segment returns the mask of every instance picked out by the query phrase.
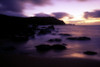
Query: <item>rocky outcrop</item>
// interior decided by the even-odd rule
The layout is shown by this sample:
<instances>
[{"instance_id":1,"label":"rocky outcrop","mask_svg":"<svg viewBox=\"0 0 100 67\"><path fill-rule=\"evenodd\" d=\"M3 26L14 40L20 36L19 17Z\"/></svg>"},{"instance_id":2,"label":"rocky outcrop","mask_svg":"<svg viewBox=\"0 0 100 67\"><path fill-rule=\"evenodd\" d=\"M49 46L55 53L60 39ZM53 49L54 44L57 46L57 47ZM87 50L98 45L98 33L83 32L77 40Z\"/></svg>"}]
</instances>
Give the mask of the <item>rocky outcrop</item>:
<instances>
[{"instance_id":1,"label":"rocky outcrop","mask_svg":"<svg viewBox=\"0 0 100 67\"><path fill-rule=\"evenodd\" d=\"M52 47L53 50L63 50L67 49L64 45L58 44L54 44Z\"/></svg>"},{"instance_id":2,"label":"rocky outcrop","mask_svg":"<svg viewBox=\"0 0 100 67\"><path fill-rule=\"evenodd\" d=\"M91 38L87 37L70 37L66 39L73 40L91 40Z\"/></svg>"},{"instance_id":3,"label":"rocky outcrop","mask_svg":"<svg viewBox=\"0 0 100 67\"><path fill-rule=\"evenodd\" d=\"M49 39L48 42L59 42L63 41L59 38L54 38L56 39Z\"/></svg>"},{"instance_id":4,"label":"rocky outcrop","mask_svg":"<svg viewBox=\"0 0 100 67\"><path fill-rule=\"evenodd\" d=\"M91 51L88 51L84 52L84 54L89 55L96 55L97 53L98 52Z\"/></svg>"},{"instance_id":5,"label":"rocky outcrop","mask_svg":"<svg viewBox=\"0 0 100 67\"><path fill-rule=\"evenodd\" d=\"M51 50L58 50L56 51L60 50L59 51L67 49L64 45L66 44L53 44L52 46L48 44L41 44L37 46L35 46L37 50L37 51L41 52L45 52Z\"/></svg>"},{"instance_id":6,"label":"rocky outcrop","mask_svg":"<svg viewBox=\"0 0 100 67\"><path fill-rule=\"evenodd\" d=\"M71 34L60 34L58 35L65 36L71 36Z\"/></svg>"},{"instance_id":7,"label":"rocky outcrop","mask_svg":"<svg viewBox=\"0 0 100 67\"><path fill-rule=\"evenodd\" d=\"M55 29L53 25L64 25L65 23L64 22L57 19L53 17L16 17L12 16L0 15L0 22L1 20L0 27L1 27L0 30L1 36L0 34L1 39L5 38L9 38L13 36L23 34L25 36L31 36L35 35L35 31L37 30L37 26L40 25L52 25L50 26L46 29L42 30L41 29L39 34L43 34L50 33L52 29L53 31Z\"/></svg>"},{"instance_id":8,"label":"rocky outcrop","mask_svg":"<svg viewBox=\"0 0 100 67\"><path fill-rule=\"evenodd\" d=\"M37 46L35 46L36 48L39 52L43 52L47 51L51 49L51 46L47 44L41 44Z\"/></svg>"},{"instance_id":9,"label":"rocky outcrop","mask_svg":"<svg viewBox=\"0 0 100 67\"><path fill-rule=\"evenodd\" d=\"M51 33L51 30L45 29L41 29L38 34L39 35L43 35Z\"/></svg>"}]
</instances>

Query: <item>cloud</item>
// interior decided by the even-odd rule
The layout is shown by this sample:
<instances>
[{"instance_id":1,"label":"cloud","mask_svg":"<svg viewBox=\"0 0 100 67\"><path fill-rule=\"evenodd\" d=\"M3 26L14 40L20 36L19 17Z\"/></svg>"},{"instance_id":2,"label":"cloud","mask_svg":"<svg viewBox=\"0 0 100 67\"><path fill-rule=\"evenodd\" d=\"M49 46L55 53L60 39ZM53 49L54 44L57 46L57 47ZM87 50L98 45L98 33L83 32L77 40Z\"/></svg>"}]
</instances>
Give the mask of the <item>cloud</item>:
<instances>
[{"instance_id":1,"label":"cloud","mask_svg":"<svg viewBox=\"0 0 100 67\"><path fill-rule=\"evenodd\" d=\"M100 18L100 10L96 10L92 12L85 12L84 14L84 18L88 19L89 18Z\"/></svg>"},{"instance_id":2,"label":"cloud","mask_svg":"<svg viewBox=\"0 0 100 67\"><path fill-rule=\"evenodd\" d=\"M50 0L27 0L36 5L41 5L50 4Z\"/></svg>"},{"instance_id":3,"label":"cloud","mask_svg":"<svg viewBox=\"0 0 100 67\"><path fill-rule=\"evenodd\" d=\"M12 11L10 12L15 12L19 13L17 12L21 13L22 12L24 8L24 4L27 3L31 3L35 6L42 6L50 3L50 0L0 0L0 12L5 12Z\"/></svg>"},{"instance_id":4,"label":"cloud","mask_svg":"<svg viewBox=\"0 0 100 67\"><path fill-rule=\"evenodd\" d=\"M43 13L39 13L34 15L37 17L50 17L50 15L48 14Z\"/></svg>"},{"instance_id":5,"label":"cloud","mask_svg":"<svg viewBox=\"0 0 100 67\"><path fill-rule=\"evenodd\" d=\"M0 14L9 15L7 16L12 16L23 17L27 17L21 13L14 12L10 11L7 11L5 12L0 13Z\"/></svg>"},{"instance_id":6,"label":"cloud","mask_svg":"<svg viewBox=\"0 0 100 67\"><path fill-rule=\"evenodd\" d=\"M64 12L55 12L51 14L53 16L59 19L65 17L65 16L69 17L69 14Z\"/></svg>"},{"instance_id":7,"label":"cloud","mask_svg":"<svg viewBox=\"0 0 100 67\"><path fill-rule=\"evenodd\" d=\"M8 0L10 1L4 0L0 0L0 4L2 5L0 8L2 11L9 11L20 12L22 9L23 8L21 3L20 0Z\"/></svg>"},{"instance_id":8,"label":"cloud","mask_svg":"<svg viewBox=\"0 0 100 67\"><path fill-rule=\"evenodd\" d=\"M50 14L42 13L38 13L33 15L37 17L54 17L58 19L60 19L64 17L68 17L68 19L72 19L73 17L69 14L65 12L54 12Z\"/></svg>"}]
</instances>

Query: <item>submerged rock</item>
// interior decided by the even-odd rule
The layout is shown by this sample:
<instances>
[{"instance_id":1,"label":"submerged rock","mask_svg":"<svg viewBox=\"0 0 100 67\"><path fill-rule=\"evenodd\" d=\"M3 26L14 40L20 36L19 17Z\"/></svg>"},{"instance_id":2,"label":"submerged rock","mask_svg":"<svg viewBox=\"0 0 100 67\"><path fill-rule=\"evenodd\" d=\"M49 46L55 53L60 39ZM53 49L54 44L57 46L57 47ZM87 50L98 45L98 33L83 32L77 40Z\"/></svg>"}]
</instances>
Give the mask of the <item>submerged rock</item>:
<instances>
[{"instance_id":1,"label":"submerged rock","mask_svg":"<svg viewBox=\"0 0 100 67\"><path fill-rule=\"evenodd\" d=\"M54 38L56 39L51 39L47 41L49 42L61 42L62 40L58 38Z\"/></svg>"},{"instance_id":2,"label":"submerged rock","mask_svg":"<svg viewBox=\"0 0 100 67\"><path fill-rule=\"evenodd\" d=\"M37 50L37 51L42 52L46 52L50 50L54 50L59 51L67 49L63 44L55 44L51 46L47 44L41 44L37 46L35 46Z\"/></svg>"},{"instance_id":3,"label":"submerged rock","mask_svg":"<svg viewBox=\"0 0 100 67\"><path fill-rule=\"evenodd\" d=\"M98 53L96 52L91 51L88 51L84 52L84 54L89 55L96 55Z\"/></svg>"},{"instance_id":4,"label":"submerged rock","mask_svg":"<svg viewBox=\"0 0 100 67\"><path fill-rule=\"evenodd\" d=\"M51 31L47 29L41 29L38 34L39 35L43 35L51 33Z\"/></svg>"},{"instance_id":5,"label":"submerged rock","mask_svg":"<svg viewBox=\"0 0 100 67\"><path fill-rule=\"evenodd\" d=\"M78 40L91 40L91 38L87 37L79 37Z\"/></svg>"},{"instance_id":6,"label":"submerged rock","mask_svg":"<svg viewBox=\"0 0 100 67\"><path fill-rule=\"evenodd\" d=\"M47 29L52 30L54 30L55 29L53 25L50 26L49 25Z\"/></svg>"},{"instance_id":7,"label":"submerged rock","mask_svg":"<svg viewBox=\"0 0 100 67\"><path fill-rule=\"evenodd\" d=\"M43 35L51 33L53 29L54 30L55 29L53 25L49 26L47 28L45 27L42 27L45 29L40 29L39 33L37 34L39 35Z\"/></svg>"},{"instance_id":8,"label":"submerged rock","mask_svg":"<svg viewBox=\"0 0 100 67\"><path fill-rule=\"evenodd\" d=\"M65 36L71 36L71 34L60 34L58 35Z\"/></svg>"},{"instance_id":9,"label":"submerged rock","mask_svg":"<svg viewBox=\"0 0 100 67\"><path fill-rule=\"evenodd\" d=\"M51 49L51 46L47 44L41 44L37 46L35 46L38 51L42 52L47 51Z\"/></svg>"},{"instance_id":10,"label":"submerged rock","mask_svg":"<svg viewBox=\"0 0 100 67\"><path fill-rule=\"evenodd\" d=\"M66 39L73 40L77 40L79 38L75 37L70 37Z\"/></svg>"},{"instance_id":11,"label":"submerged rock","mask_svg":"<svg viewBox=\"0 0 100 67\"><path fill-rule=\"evenodd\" d=\"M67 48L63 45L59 44L54 44L52 47L53 50L65 50Z\"/></svg>"},{"instance_id":12,"label":"submerged rock","mask_svg":"<svg viewBox=\"0 0 100 67\"><path fill-rule=\"evenodd\" d=\"M56 35L56 33L52 33L52 35Z\"/></svg>"},{"instance_id":13,"label":"submerged rock","mask_svg":"<svg viewBox=\"0 0 100 67\"><path fill-rule=\"evenodd\" d=\"M55 38L56 43L57 42L61 42L62 40L58 38Z\"/></svg>"},{"instance_id":14,"label":"submerged rock","mask_svg":"<svg viewBox=\"0 0 100 67\"><path fill-rule=\"evenodd\" d=\"M87 37L70 37L66 39L73 40L91 40L91 38Z\"/></svg>"}]
</instances>

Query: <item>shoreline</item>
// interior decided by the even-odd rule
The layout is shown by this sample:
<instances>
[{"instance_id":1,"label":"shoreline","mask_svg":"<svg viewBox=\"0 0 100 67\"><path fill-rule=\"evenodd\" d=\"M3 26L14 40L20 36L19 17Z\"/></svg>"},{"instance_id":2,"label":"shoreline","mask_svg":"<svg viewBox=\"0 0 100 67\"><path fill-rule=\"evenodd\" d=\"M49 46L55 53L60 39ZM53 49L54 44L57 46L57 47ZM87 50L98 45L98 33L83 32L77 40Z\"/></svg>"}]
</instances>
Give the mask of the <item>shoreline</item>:
<instances>
[{"instance_id":1,"label":"shoreline","mask_svg":"<svg viewBox=\"0 0 100 67\"><path fill-rule=\"evenodd\" d=\"M0 55L0 63L1 67L100 67L100 60L87 59L79 58L70 58L72 57L68 58L51 58L47 57L49 58L45 57L34 57L23 55Z\"/></svg>"}]
</instances>

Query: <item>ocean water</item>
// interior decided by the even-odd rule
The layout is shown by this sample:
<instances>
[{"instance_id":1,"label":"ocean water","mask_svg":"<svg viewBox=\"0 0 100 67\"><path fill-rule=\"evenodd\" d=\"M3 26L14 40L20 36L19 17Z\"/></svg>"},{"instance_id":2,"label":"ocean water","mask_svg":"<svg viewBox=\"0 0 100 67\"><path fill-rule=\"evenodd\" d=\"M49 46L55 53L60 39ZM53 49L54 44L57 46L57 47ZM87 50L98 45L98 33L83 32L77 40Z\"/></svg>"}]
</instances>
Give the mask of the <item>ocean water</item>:
<instances>
[{"instance_id":1,"label":"ocean water","mask_svg":"<svg viewBox=\"0 0 100 67\"><path fill-rule=\"evenodd\" d=\"M51 34L41 35L37 35L36 33L35 38L30 38L27 42L21 43L17 43L9 41L6 41L4 46L0 46L0 50L1 50L0 52L3 53L14 54L12 53L17 54L21 54L33 56L44 57L65 57L63 58L70 57L83 58L98 59L100 60L100 26L98 25L92 26L94 25L83 25L85 26L81 25L72 26L64 25L55 25L55 31L51 31L53 32ZM51 44L49 45L58 44L63 44L61 43L67 44L65 45L67 49L62 51L55 51L51 50L47 52L43 53L38 52L35 47L36 46L40 44ZM84 36L92 38L90 39L92 40L84 41L75 41L69 40L66 38L71 37L81 37L79 36ZM16 50L14 51L2 51L1 48L4 48L8 46L12 46L16 47ZM97 52L97 55L89 56L91 55L84 55L86 54L82 53L86 51L92 51ZM53 39L54 38L59 38L63 40L60 42L48 42L49 39ZM61 33L66 34L70 34L73 36L62 36L58 34L63 34ZM39 26L39 28L44 27L46 26ZM38 34L38 31L37 32Z\"/></svg>"}]
</instances>

